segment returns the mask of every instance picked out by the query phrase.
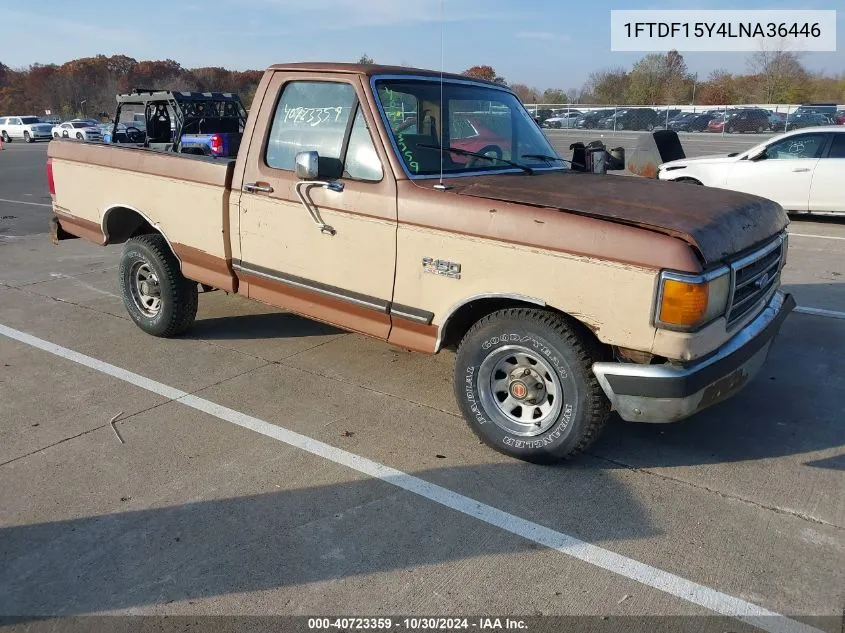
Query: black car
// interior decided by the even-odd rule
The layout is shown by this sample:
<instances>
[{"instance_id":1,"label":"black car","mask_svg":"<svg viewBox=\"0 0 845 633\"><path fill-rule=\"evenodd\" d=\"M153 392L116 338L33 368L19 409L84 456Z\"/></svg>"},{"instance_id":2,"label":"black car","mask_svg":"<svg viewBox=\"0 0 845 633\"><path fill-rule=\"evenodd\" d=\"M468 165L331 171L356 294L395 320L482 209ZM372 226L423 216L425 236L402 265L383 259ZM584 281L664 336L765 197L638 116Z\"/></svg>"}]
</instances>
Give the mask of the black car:
<instances>
[{"instance_id":1,"label":"black car","mask_svg":"<svg viewBox=\"0 0 845 633\"><path fill-rule=\"evenodd\" d=\"M714 118L715 114L705 113L687 113L669 121L669 129L676 131L699 132L706 130L708 124Z\"/></svg>"},{"instance_id":2,"label":"black car","mask_svg":"<svg viewBox=\"0 0 845 633\"><path fill-rule=\"evenodd\" d=\"M575 123L575 128L586 129L594 129L598 127L601 120L615 113L613 109L600 109L587 112L577 119Z\"/></svg>"},{"instance_id":3,"label":"black car","mask_svg":"<svg viewBox=\"0 0 845 633\"><path fill-rule=\"evenodd\" d=\"M628 108L618 110L616 113L602 120L601 125L602 129L621 130L642 130L651 131L655 129L659 122L658 112L651 108Z\"/></svg>"},{"instance_id":4,"label":"black car","mask_svg":"<svg viewBox=\"0 0 845 633\"><path fill-rule=\"evenodd\" d=\"M833 117L837 111L837 105L832 103L813 103L811 104L802 104L795 110L794 114L821 114Z\"/></svg>"},{"instance_id":5,"label":"black car","mask_svg":"<svg viewBox=\"0 0 845 633\"><path fill-rule=\"evenodd\" d=\"M833 125L832 119L824 114L804 111L802 112L796 111L796 113L788 118L784 125L785 131L809 127Z\"/></svg>"},{"instance_id":6,"label":"black car","mask_svg":"<svg viewBox=\"0 0 845 633\"><path fill-rule=\"evenodd\" d=\"M768 112L760 108L748 108L729 111L724 130L725 133L743 133L747 132L758 133L762 133L769 129L770 125Z\"/></svg>"}]
</instances>

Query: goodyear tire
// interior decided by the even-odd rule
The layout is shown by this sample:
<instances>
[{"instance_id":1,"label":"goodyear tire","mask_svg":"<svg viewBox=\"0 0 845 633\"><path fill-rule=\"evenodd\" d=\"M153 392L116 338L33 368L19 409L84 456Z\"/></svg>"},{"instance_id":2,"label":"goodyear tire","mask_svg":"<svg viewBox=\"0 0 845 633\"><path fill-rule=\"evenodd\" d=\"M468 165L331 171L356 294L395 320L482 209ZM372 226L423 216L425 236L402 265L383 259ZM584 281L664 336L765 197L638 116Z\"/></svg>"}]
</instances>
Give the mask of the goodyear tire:
<instances>
[{"instance_id":1,"label":"goodyear tire","mask_svg":"<svg viewBox=\"0 0 845 633\"><path fill-rule=\"evenodd\" d=\"M610 406L591 369L592 363L605 357L602 348L581 325L553 312L537 309L515 308L501 310L483 318L472 327L461 342L456 356L455 393L461 411L473 431L484 442L498 451L522 460L538 463L550 463L570 458L586 448L598 437L609 415Z\"/></svg>"},{"instance_id":2,"label":"goodyear tire","mask_svg":"<svg viewBox=\"0 0 845 633\"><path fill-rule=\"evenodd\" d=\"M120 285L125 306L132 320L144 331L157 337L173 337L189 329L195 320L198 304L198 285L182 276L179 263L162 235L156 233L138 236L127 241L123 250L119 270Z\"/></svg>"}]
</instances>

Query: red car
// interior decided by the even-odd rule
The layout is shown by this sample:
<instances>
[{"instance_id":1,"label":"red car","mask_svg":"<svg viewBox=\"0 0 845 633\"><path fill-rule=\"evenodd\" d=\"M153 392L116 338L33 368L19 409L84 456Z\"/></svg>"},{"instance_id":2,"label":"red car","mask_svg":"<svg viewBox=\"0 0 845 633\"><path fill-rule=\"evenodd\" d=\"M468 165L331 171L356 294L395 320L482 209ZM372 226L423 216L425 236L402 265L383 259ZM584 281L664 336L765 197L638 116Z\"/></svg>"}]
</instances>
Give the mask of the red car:
<instances>
[{"instance_id":1,"label":"red car","mask_svg":"<svg viewBox=\"0 0 845 633\"><path fill-rule=\"evenodd\" d=\"M842 124L845 125L845 110L838 110L833 116L834 121L838 124Z\"/></svg>"},{"instance_id":2,"label":"red car","mask_svg":"<svg viewBox=\"0 0 845 633\"><path fill-rule=\"evenodd\" d=\"M493 157L500 158L510 153L511 145L510 140L473 119L456 118L451 121L450 132L450 146L467 151L484 154ZM468 157L456 155L451 158L455 163L465 163Z\"/></svg>"},{"instance_id":3,"label":"red car","mask_svg":"<svg viewBox=\"0 0 845 633\"><path fill-rule=\"evenodd\" d=\"M708 132L712 132L721 133L724 128L724 124L725 120L724 115L720 114L714 117L708 124L706 130Z\"/></svg>"}]
</instances>

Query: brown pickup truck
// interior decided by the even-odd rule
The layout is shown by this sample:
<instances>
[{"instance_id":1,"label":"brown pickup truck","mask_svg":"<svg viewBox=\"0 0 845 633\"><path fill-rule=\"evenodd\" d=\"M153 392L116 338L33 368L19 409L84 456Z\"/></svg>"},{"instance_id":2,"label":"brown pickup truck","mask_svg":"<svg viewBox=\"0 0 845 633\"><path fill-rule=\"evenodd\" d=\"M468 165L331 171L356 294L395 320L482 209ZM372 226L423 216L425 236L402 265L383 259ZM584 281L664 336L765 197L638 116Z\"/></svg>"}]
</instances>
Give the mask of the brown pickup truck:
<instances>
[{"instance_id":1,"label":"brown pickup truck","mask_svg":"<svg viewBox=\"0 0 845 633\"><path fill-rule=\"evenodd\" d=\"M733 395L756 374L794 301L778 289L787 251L785 212L769 200L718 189L572 171L555 150L514 94L502 85L401 67L305 63L270 67L258 87L236 161L162 153L143 148L51 141L47 168L55 215L52 225L54 241L76 236L101 244L125 243L119 273L126 309L142 330L157 336L176 336L191 326L197 311L198 283L238 294L426 354L456 348L455 397L477 436L499 451L530 461L552 461L576 454L598 436L612 409L628 421L663 422L679 420Z\"/></svg>"}]
</instances>

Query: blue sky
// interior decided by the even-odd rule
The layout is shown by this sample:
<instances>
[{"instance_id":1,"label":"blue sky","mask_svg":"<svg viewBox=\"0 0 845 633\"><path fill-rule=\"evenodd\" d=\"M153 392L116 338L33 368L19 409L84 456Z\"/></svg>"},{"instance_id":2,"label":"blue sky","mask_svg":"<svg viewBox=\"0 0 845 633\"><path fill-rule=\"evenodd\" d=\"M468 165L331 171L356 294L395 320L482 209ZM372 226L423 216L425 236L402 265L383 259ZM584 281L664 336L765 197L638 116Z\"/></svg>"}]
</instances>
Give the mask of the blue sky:
<instances>
[{"instance_id":1,"label":"blue sky","mask_svg":"<svg viewBox=\"0 0 845 633\"><path fill-rule=\"evenodd\" d=\"M0 34L0 61L15 68L33 63L58 63L84 55L124 53L139 59L175 59L185 67L220 66L239 69L263 68L272 63L292 61L354 61L365 52L378 62L440 68L441 24L445 34L445 70L458 72L474 64L490 64L509 81L544 87L579 88L592 70L620 65L627 67L644 53L611 53L609 41L610 9L723 9L837 9L838 52L804 53L803 61L807 67L841 75L845 70L845 5L841 0L734 0L730 2L715 0L665 0L646 2L631 0L587 1L539 0L445 0L441 22L441 0L145 0L115 4L112 0L76 0L68 10L66 0L44 0L32 4L0 0L3 30ZM748 55L733 53L687 53L688 67L702 77L719 68L740 73L746 71Z\"/></svg>"}]
</instances>

